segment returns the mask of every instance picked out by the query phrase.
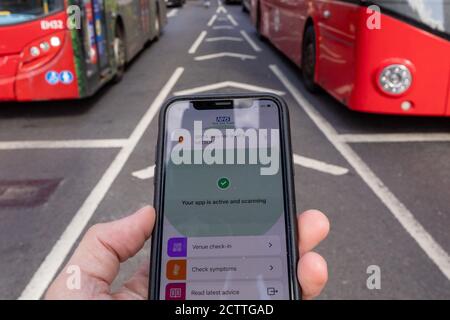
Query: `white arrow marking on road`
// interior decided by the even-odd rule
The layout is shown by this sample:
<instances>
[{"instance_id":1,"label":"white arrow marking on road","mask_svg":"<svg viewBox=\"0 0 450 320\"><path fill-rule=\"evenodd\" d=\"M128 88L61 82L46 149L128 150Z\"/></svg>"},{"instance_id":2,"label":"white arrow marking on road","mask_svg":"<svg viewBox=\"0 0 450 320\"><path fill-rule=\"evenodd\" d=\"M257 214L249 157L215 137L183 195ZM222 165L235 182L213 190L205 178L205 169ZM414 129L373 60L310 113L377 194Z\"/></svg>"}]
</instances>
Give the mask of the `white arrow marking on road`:
<instances>
[{"instance_id":1,"label":"white arrow marking on road","mask_svg":"<svg viewBox=\"0 0 450 320\"><path fill-rule=\"evenodd\" d=\"M344 142L351 143L371 143L404 142L450 142L450 134L444 133L387 133L385 134L343 134L339 135L339 140Z\"/></svg>"},{"instance_id":2,"label":"white arrow marking on road","mask_svg":"<svg viewBox=\"0 0 450 320\"><path fill-rule=\"evenodd\" d=\"M317 160L305 157L295 154L294 153L293 158L294 163L303 167L330 174L333 175L339 176L340 175L344 175L348 173L348 169L338 166L330 164Z\"/></svg>"},{"instance_id":3,"label":"white arrow marking on road","mask_svg":"<svg viewBox=\"0 0 450 320\"><path fill-rule=\"evenodd\" d=\"M262 50L250 37L244 30L241 30L241 34L253 49L257 52L261 52Z\"/></svg>"},{"instance_id":4,"label":"white arrow marking on road","mask_svg":"<svg viewBox=\"0 0 450 320\"><path fill-rule=\"evenodd\" d=\"M244 54L227 52L223 52L221 53L211 54L207 55L194 57L196 61L201 61L219 58L227 57L238 58L243 60L250 59L252 60L258 58L256 57L257 56Z\"/></svg>"},{"instance_id":5,"label":"white arrow marking on road","mask_svg":"<svg viewBox=\"0 0 450 320\"><path fill-rule=\"evenodd\" d=\"M238 22L236 21L232 15L228 14L227 16L230 21L234 26L238 26Z\"/></svg>"},{"instance_id":6,"label":"white arrow marking on road","mask_svg":"<svg viewBox=\"0 0 450 320\"><path fill-rule=\"evenodd\" d=\"M133 176L139 179L144 180L149 179L154 177L155 167L155 165L153 165L149 167L144 169L133 172L132 175Z\"/></svg>"},{"instance_id":7,"label":"white arrow marking on road","mask_svg":"<svg viewBox=\"0 0 450 320\"><path fill-rule=\"evenodd\" d=\"M170 10L167 14L167 16L168 18L176 16L178 12L178 9L174 9Z\"/></svg>"},{"instance_id":8,"label":"white arrow marking on road","mask_svg":"<svg viewBox=\"0 0 450 320\"><path fill-rule=\"evenodd\" d=\"M227 9L221 5L220 4L216 11L216 13L221 13L219 12L227 13Z\"/></svg>"},{"instance_id":9,"label":"white arrow marking on road","mask_svg":"<svg viewBox=\"0 0 450 320\"><path fill-rule=\"evenodd\" d=\"M207 85L184 90L180 91L174 93L174 95L187 95L196 94L209 91L221 89L226 88L235 88L240 89L257 92L266 92L273 93L278 95L282 95L286 94L282 91L262 87L243 83L231 81L226 81Z\"/></svg>"},{"instance_id":10,"label":"white arrow marking on road","mask_svg":"<svg viewBox=\"0 0 450 320\"><path fill-rule=\"evenodd\" d=\"M101 139L97 140L95 139L93 140L46 140L24 141L10 141L0 142L0 150L11 150L34 149L71 149L108 148L122 148L128 143L128 139Z\"/></svg>"},{"instance_id":11,"label":"white arrow marking on road","mask_svg":"<svg viewBox=\"0 0 450 320\"><path fill-rule=\"evenodd\" d=\"M197 50L200 45L205 37L206 37L207 33L206 31L202 31L198 37L192 45L188 52L190 54L194 54Z\"/></svg>"},{"instance_id":12,"label":"white arrow marking on road","mask_svg":"<svg viewBox=\"0 0 450 320\"><path fill-rule=\"evenodd\" d=\"M225 41L243 41L243 39L238 37L229 37L223 36L225 37L216 37L208 38L204 41L208 42Z\"/></svg>"},{"instance_id":13,"label":"white arrow marking on road","mask_svg":"<svg viewBox=\"0 0 450 320\"><path fill-rule=\"evenodd\" d=\"M222 26L214 26L213 28L214 30L227 29L234 29L234 27L232 26L228 26L224 25Z\"/></svg>"},{"instance_id":14,"label":"white arrow marking on road","mask_svg":"<svg viewBox=\"0 0 450 320\"><path fill-rule=\"evenodd\" d=\"M303 167L326 173L337 176L342 175L348 173L348 169L338 166L330 164L317 160L305 157L295 154L293 156L295 164ZM144 169L133 172L131 175L139 179L144 180L150 179L154 177L155 164Z\"/></svg>"},{"instance_id":15,"label":"white arrow marking on road","mask_svg":"<svg viewBox=\"0 0 450 320\"><path fill-rule=\"evenodd\" d=\"M217 14L214 14L208 22L207 24L208 26L212 26L217 18Z\"/></svg>"}]
</instances>

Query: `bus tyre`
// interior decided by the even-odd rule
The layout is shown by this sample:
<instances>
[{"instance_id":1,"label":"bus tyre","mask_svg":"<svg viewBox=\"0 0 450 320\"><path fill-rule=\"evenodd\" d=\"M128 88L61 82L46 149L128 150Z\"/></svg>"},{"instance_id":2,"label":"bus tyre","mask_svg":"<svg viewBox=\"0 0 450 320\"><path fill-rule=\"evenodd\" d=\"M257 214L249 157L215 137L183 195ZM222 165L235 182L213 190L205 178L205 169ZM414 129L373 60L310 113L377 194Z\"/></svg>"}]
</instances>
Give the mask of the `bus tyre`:
<instances>
[{"instance_id":1,"label":"bus tyre","mask_svg":"<svg viewBox=\"0 0 450 320\"><path fill-rule=\"evenodd\" d=\"M121 81L124 75L126 66L126 44L123 30L119 24L117 24L115 33L114 44L114 56L117 69L113 81L116 83Z\"/></svg>"},{"instance_id":2,"label":"bus tyre","mask_svg":"<svg viewBox=\"0 0 450 320\"><path fill-rule=\"evenodd\" d=\"M155 19L154 25L155 35L154 39L156 42L159 38L161 34L161 25L160 18L159 9L157 9Z\"/></svg>"},{"instance_id":3,"label":"bus tyre","mask_svg":"<svg viewBox=\"0 0 450 320\"><path fill-rule=\"evenodd\" d=\"M256 28L258 38L262 41L265 41L266 39L262 32L261 27L262 29L262 15L261 10L262 12L261 5L258 3L257 7Z\"/></svg>"},{"instance_id":4,"label":"bus tyre","mask_svg":"<svg viewBox=\"0 0 450 320\"><path fill-rule=\"evenodd\" d=\"M302 61L301 65L303 82L307 90L313 93L318 92L318 86L315 82L316 56L316 49L315 34L314 29L312 25L307 27L304 35L302 53Z\"/></svg>"}]
</instances>

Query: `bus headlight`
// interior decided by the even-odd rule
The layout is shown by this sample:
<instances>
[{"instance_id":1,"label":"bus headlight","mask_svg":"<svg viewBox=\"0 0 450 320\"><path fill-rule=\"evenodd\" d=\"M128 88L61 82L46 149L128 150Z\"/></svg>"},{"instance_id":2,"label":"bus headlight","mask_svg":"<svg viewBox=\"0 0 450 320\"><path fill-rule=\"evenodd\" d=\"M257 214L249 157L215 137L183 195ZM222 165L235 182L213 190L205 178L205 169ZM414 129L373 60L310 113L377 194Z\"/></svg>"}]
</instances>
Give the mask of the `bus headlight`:
<instances>
[{"instance_id":1,"label":"bus headlight","mask_svg":"<svg viewBox=\"0 0 450 320\"><path fill-rule=\"evenodd\" d=\"M405 65L401 64L392 64L385 67L381 72L378 80L380 88L385 92L389 94L395 95L399 95L403 93L408 90L412 83L412 75L409 69Z\"/></svg>"},{"instance_id":2,"label":"bus headlight","mask_svg":"<svg viewBox=\"0 0 450 320\"><path fill-rule=\"evenodd\" d=\"M50 43L53 47L59 47L61 45L61 41L59 37L57 36L53 36L52 38L51 36Z\"/></svg>"},{"instance_id":3,"label":"bus headlight","mask_svg":"<svg viewBox=\"0 0 450 320\"><path fill-rule=\"evenodd\" d=\"M21 54L21 63L19 68L20 72L24 72L29 71L44 65L54 58L63 47L63 42L65 35L65 30L52 34L36 40L31 43L24 48Z\"/></svg>"},{"instance_id":4,"label":"bus headlight","mask_svg":"<svg viewBox=\"0 0 450 320\"><path fill-rule=\"evenodd\" d=\"M33 45L30 49L30 54L32 57L36 57L40 55L40 51L38 47L34 46Z\"/></svg>"},{"instance_id":5,"label":"bus headlight","mask_svg":"<svg viewBox=\"0 0 450 320\"><path fill-rule=\"evenodd\" d=\"M42 51L47 52L49 49L50 51L50 45L47 41L43 41L45 42L40 43L40 47Z\"/></svg>"}]
</instances>

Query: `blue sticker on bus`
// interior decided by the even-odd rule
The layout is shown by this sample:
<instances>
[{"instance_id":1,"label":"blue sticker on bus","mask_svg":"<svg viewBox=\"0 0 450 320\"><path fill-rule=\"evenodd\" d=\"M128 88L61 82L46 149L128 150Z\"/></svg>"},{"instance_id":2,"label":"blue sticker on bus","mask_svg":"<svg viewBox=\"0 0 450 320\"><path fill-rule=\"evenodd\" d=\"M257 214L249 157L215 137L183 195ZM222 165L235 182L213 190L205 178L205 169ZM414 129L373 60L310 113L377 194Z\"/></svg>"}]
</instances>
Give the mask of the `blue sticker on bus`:
<instances>
[{"instance_id":1,"label":"blue sticker on bus","mask_svg":"<svg viewBox=\"0 0 450 320\"><path fill-rule=\"evenodd\" d=\"M59 77L60 82L64 84L71 84L73 81L74 77L72 72L70 71L65 70L65 71L60 72Z\"/></svg>"},{"instance_id":2,"label":"blue sticker on bus","mask_svg":"<svg viewBox=\"0 0 450 320\"><path fill-rule=\"evenodd\" d=\"M58 72L54 71L48 71L45 76L46 81L51 85L56 85L59 81L59 76Z\"/></svg>"}]
</instances>

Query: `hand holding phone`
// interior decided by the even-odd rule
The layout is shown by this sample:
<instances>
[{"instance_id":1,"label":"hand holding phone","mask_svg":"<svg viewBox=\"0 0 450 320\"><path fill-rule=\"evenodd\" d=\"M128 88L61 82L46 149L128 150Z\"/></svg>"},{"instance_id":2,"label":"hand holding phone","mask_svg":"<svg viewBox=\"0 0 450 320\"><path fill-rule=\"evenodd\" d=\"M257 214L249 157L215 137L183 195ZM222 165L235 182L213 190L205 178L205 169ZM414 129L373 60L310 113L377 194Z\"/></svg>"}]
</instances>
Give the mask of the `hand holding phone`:
<instances>
[{"instance_id":1,"label":"hand holding phone","mask_svg":"<svg viewBox=\"0 0 450 320\"><path fill-rule=\"evenodd\" d=\"M122 299L126 300L140 298L145 299L149 297L153 299L161 298L158 294L161 268L161 251L152 250L152 263L150 267L150 287L147 287L147 271L141 268L116 291L112 291L111 285L117 276L121 263L136 255L142 248L153 232L153 246L159 247L164 230L161 218L162 214L159 208L159 225L154 229L155 211L150 207L146 207L129 216L115 221L92 226L83 237L66 265L52 283L45 295L45 299ZM285 234L298 234L294 231L299 224L299 239L296 243L290 242L291 248L294 252L293 257L298 250L302 255L297 268L294 261L293 266L288 265L289 279L292 274L293 286L297 285L297 278L302 287L302 297L308 299L319 295L327 280L327 264L321 256L310 251L327 236L329 228L329 222L324 214L315 210L310 210L298 215L298 221L288 222L292 227ZM262 293L258 298L251 295L238 297L244 299L250 299L265 298L263 284L269 280L261 277L254 281L256 272L247 279L239 279L237 283L243 282L256 284ZM74 267L81 280L79 289L74 290L67 284L76 285L78 281L74 281ZM225 287L235 286L236 280L232 283L226 280L218 283ZM185 292L189 291L191 280L186 272ZM290 252L279 255L288 261L297 259L288 258ZM183 292L174 287L172 294L176 296ZM186 257L186 268L191 265L190 258ZM161 191L161 179L155 183ZM229 269L222 269L217 271L236 272ZM178 276L181 269L173 268ZM180 280L174 280L167 283L180 283ZM179 250L180 246L171 245L175 249ZM189 237L185 243L189 246ZM92 256L98 257L93 262ZM224 182L223 187L228 183Z\"/></svg>"},{"instance_id":2,"label":"hand holding phone","mask_svg":"<svg viewBox=\"0 0 450 320\"><path fill-rule=\"evenodd\" d=\"M154 299L182 300L187 299L298 299L301 293L296 276L297 250L297 225L295 221L295 207L291 149L287 108L281 99L272 95L253 95L249 96L182 97L170 100L161 111L154 201L158 216L152 250L150 297Z\"/></svg>"}]
</instances>

